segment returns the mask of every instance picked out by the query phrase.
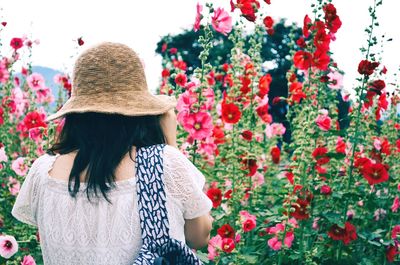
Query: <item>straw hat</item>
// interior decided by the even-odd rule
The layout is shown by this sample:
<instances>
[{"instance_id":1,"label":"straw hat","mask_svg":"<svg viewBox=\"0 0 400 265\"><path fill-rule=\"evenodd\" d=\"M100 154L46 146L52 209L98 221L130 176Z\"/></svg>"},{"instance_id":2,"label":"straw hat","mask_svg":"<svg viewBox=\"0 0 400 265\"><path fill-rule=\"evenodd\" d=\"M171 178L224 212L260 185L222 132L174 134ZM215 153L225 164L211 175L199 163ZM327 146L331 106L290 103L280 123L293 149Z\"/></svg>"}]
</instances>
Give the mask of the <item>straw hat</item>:
<instances>
[{"instance_id":1,"label":"straw hat","mask_svg":"<svg viewBox=\"0 0 400 265\"><path fill-rule=\"evenodd\" d=\"M175 107L176 100L164 95L152 95L148 90L143 67L141 62L137 54L132 49L125 45L116 43L105 42L86 50L76 61L73 74L73 86L71 96L58 112L50 116L45 120L50 121L71 113L95 112L120 114L130 116L134 116L155 115L162 114Z\"/></svg>"}]
</instances>

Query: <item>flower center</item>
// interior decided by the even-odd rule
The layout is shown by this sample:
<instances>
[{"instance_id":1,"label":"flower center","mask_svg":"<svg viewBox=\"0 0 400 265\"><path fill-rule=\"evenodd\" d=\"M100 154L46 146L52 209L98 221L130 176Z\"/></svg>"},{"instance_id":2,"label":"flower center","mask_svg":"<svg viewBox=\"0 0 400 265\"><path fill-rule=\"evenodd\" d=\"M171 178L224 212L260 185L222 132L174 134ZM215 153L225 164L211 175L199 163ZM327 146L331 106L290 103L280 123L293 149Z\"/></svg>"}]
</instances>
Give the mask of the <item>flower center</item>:
<instances>
[{"instance_id":1,"label":"flower center","mask_svg":"<svg viewBox=\"0 0 400 265\"><path fill-rule=\"evenodd\" d=\"M5 244L5 247L8 249L12 248L12 244L10 240L9 242L8 239Z\"/></svg>"},{"instance_id":2,"label":"flower center","mask_svg":"<svg viewBox=\"0 0 400 265\"><path fill-rule=\"evenodd\" d=\"M195 130L200 130L201 128L201 124L199 123L195 123L194 126Z\"/></svg>"}]
</instances>

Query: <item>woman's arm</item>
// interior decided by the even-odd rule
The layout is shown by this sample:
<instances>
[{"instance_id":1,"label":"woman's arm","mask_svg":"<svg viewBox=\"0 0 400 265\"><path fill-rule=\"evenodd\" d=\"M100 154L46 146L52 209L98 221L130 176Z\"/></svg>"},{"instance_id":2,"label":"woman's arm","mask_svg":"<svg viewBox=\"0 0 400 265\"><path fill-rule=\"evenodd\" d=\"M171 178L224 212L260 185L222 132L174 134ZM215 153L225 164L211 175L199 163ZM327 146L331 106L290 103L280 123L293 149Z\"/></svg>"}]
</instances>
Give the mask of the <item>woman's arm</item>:
<instances>
[{"instance_id":1,"label":"woman's arm","mask_svg":"<svg viewBox=\"0 0 400 265\"><path fill-rule=\"evenodd\" d=\"M199 249L203 247L207 246L208 242L210 238L210 232L212 228L212 220L211 215L207 214L197 218L185 220L185 225L184 229L186 241L189 247L196 249Z\"/></svg>"}]
</instances>

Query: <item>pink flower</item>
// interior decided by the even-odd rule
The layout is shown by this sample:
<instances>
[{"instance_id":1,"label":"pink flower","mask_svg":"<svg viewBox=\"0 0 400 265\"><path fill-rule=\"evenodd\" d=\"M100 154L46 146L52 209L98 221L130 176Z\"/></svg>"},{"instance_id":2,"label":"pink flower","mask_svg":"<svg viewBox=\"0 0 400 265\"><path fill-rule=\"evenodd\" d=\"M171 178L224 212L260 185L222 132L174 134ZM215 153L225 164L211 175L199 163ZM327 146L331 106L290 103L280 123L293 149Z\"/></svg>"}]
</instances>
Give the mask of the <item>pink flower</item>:
<instances>
[{"instance_id":1,"label":"pink flower","mask_svg":"<svg viewBox=\"0 0 400 265\"><path fill-rule=\"evenodd\" d=\"M257 187L261 186L265 183L265 179L263 174L259 172L257 172L252 176L253 182L253 186L254 188Z\"/></svg>"},{"instance_id":2,"label":"pink flower","mask_svg":"<svg viewBox=\"0 0 400 265\"><path fill-rule=\"evenodd\" d=\"M292 232L287 232L285 236L284 243L289 249L292 245L292 243L294 239L294 233Z\"/></svg>"},{"instance_id":3,"label":"pink flower","mask_svg":"<svg viewBox=\"0 0 400 265\"><path fill-rule=\"evenodd\" d=\"M398 196L396 196L393 202L393 204L391 208L392 212L397 212L400 206L400 201Z\"/></svg>"},{"instance_id":4,"label":"pink flower","mask_svg":"<svg viewBox=\"0 0 400 265\"><path fill-rule=\"evenodd\" d=\"M27 77L27 81L28 85L32 90L36 91L45 87L45 82L44 77L40 74L36 73L32 73L31 75Z\"/></svg>"},{"instance_id":5,"label":"pink flower","mask_svg":"<svg viewBox=\"0 0 400 265\"><path fill-rule=\"evenodd\" d=\"M208 88L204 90L203 89L202 95L206 100L202 106L202 110L212 110L213 106L214 106L215 98L214 90L212 88Z\"/></svg>"},{"instance_id":6,"label":"pink flower","mask_svg":"<svg viewBox=\"0 0 400 265\"><path fill-rule=\"evenodd\" d=\"M12 162L12 166L11 167L17 175L22 176L24 176L28 170L28 166L24 164L24 162L25 158L21 157L18 158Z\"/></svg>"},{"instance_id":7,"label":"pink flower","mask_svg":"<svg viewBox=\"0 0 400 265\"><path fill-rule=\"evenodd\" d=\"M214 138L212 137L208 137L203 141L201 142L199 147L198 152L202 154L207 154L208 156L212 156L217 148L217 146L214 142Z\"/></svg>"},{"instance_id":8,"label":"pink flower","mask_svg":"<svg viewBox=\"0 0 400 265\"><path fill-rule=\"evenodd\" d=\"M36 265L36 263L32 256L30 255L26 256L24 256L23 261L22 260L21 265Z\"/></svg>"},{"instance_id":9,"label":"pink flower","mask_svg":"<svg viewBox=\"0 0 400 265\"><path fill-rule=\"evenodd\" d=\"M232 19L229 15L225 10L221 8L217 8L214 12L214 16L212 18L212 25L214 29L218 32L222 33L223 35L227 35L227 33L230 33L232 29Z\"/></svg>"},{"instance_id":10,"label":"pink flower","mask_svg":"<svg viewBox=\"0 0 400 265\"><path fill-rule=\"evenodd\" d=\"M5 235L0 235L0 256L6 259L8 259L15 254L18 250L18 244L14 237L13 236Z\"/></svg>"},{"instance_id":11,"label":"pink flower","mask_svg":"<svg viewBox=\"0 0 400 265\"><path fill-rule=\"evenodd\" d=\"M217 249L220 249L222 246L222 239L220 235L216 235L209 240L208 245L208 259L210 260L214 260L216 256L219 256Z\"/></svg>"},{"instance_id":12,"label":"pink flower","mask_svg":"<svg viewBox=\"0 0 400 265\"><path fill-rule=\"evenodd\" d=\"M5 151L5 147L1 147L0 150L0 162L7 162L8 160L8 158Z\"/></svg>"},{"instance_id":13,"label":"pink flower","mask_svg":"<svg viewBox=\"0 0 400 265\"><path fill-rule=\"evenodd\" d=\"M0 83L5 84L9 78L10 74L9 76L9 72L7 68L0 66Z\"/></svg>"},{"instance_id":14,"label":"pink flower","mask_svg":"<svg viewBox=\"0 0 400 265\"><path fill-rule=\"evenodd\" d=\"M11 195L15 196L19 193L20 187L20 182L16 179L10 176L9 179L9 190L11 194Z\"/></svg>"},{"instance_id":15,"label":"pink flower","mask_svg":"<svg viewBox=\"0 0 400 265\"><path fill-rule=\"evenodd\" d=\"M194 25L194 31L197 32L200 28L200 24L202 17L201 13L203 8L203 6L198 3L197 2L196 11L197 11Z\"/></svg>"},{"instance_id":16,"label":"pink flower","mask_svg":"<svg viewBox=\"0 0 400 265\"><path fill-rule=\"evenodd\" d=\"M317 125L320 129L324 131L328 131L331 127L331 119L328 115L328 114L327 110L323 109L324 110L320 110L320 114L318 116L315 121Z\"/></svg>"},{"instance_id":17,"label":"pink flower","mask_svg":"<svg viewBox=\"0 0 400 265\"><path fill-rule=\"evenodd\" d=\"M29 138L33 140L37 143L42 139L42 135L43 127L37 127L29 129L28 134L29 134Z\"/></svg>"},{"instance_id":18,"label":"pink flower","mask_svg":"<svg viewBox=\"0 0 400 265\"><path fill-rule=\"evenodd\" d=\"M240 211L240 218L243 223L242 222L242 227L244 232L248 232L252 230L256 227L256 216L251 214L246 211Z\"/></svg>"},{"instance_id":19,"label":"pink flower","mask_svg":"<svg viewBox=\"0 0 400 265\"><path fill-rule=\"evenodd\" d=\"M268 240L268 246L272 249L276 251L280 250L282 246L282 244L279 240L277 236L274 237Z\"/></svg>"},{"instance_id":20,"label":"pink flower","mask_svg":"<svg viewBox=\"0 0 400 265\"><path fill-rule=\"evenodd\" d=\"M286 131L286 129L283 124L279 123L274 123L270 125L268 123L266 126L265 132L267 137L270 138L274 137L275 136L279 136L283 135Z\"/></svg>"},{"instance_id":21,"label":"pink flower","mask_svg":"<svg viewBox=\"0 0 400 265\"><path fill-rule=\"evenodd\" d=\"M52 94L51 90L47 87L42 87L44 88L38 88L40 89L36 90L36 103L41 104L46 103L50 103L54 101L54 97Z\"/></svg>"},{"instance_id":22,"label":"pink flower","mask_svg":"<svg viewBox=\"0 0 400 265\"><path fill-rule=\"evenodd\" d=\"M190 133L188 134L194 139L200 140L211 136L212 135L213 125L212 118L209 112L198 112L196 113L192 113L187 115L186 119L183 122L183 126L186 131Z\"/></svg>"},{"instance_id":23,"label":"pink flower","mask_svg":"<svg viewBox=\"0 0 400 265\"><path fill-rule=\"evenodd\" d=\"M329 80L329 84L328 86L332 89L341 89L343 86L343 75L336 71L335 72L331 72L328 74Z\"/></svg>"}]
</instances>

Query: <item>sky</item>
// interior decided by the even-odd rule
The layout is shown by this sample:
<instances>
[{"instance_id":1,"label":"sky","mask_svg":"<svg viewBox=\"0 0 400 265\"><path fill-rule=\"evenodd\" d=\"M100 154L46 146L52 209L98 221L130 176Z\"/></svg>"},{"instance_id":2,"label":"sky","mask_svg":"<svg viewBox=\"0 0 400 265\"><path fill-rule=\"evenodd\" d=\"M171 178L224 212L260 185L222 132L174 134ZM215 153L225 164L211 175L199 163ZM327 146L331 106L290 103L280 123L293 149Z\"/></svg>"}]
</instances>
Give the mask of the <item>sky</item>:
<instances>
[{"instance_id":1,"label":"sky","mask_svg":"<svg viewBox=\"0 0 400 265\"><path fill-rule=\"evenodd\" d=\"M141 1L135 0L96 0L0 0L0 20L8 22L7 26L0 33L0 37L3 43L3 54L11 51L7 44L12 37L20 37L26 35L33 40L39 39L41 43L34 48L32 59L34 65L46 66L64 71L71 71L74 61L79 53L86 48L103 41L108 41L125 43L137 51L144 62L149 89L154 91L159 82L161 67L161 57L155 54L156 44L162 35L179 33L186 28L192 28L196 11L196 3L206 4L204 0L152 0ZM345 71L344 86L348 89L354 85L357 74L357 66L362 57L359 48L366 44L366 35L363 29L371 23L367 8L373 4L373 0L333 0L343 24L336 36L337 40L330 46L334 54L334 58L338 63L339 67ZM400 0L383 0L383 7L378 8L378 19L380 23L378 35L384 34L394 41L384 43L383 63L388 67L388 81L393 81L393 75L398 71L400 64L400 29L397 18L400 7ZM272 4L264 9L264 14L269 15L275 19L286 18L288 22L295 22L301 25L305 14L311 14L311 0L271 0ZM229 0L213 0L214 6L229 9ZM85 42L84 46L78 48L75 40L81 36Z\"/></svg>"}]
</instances>

